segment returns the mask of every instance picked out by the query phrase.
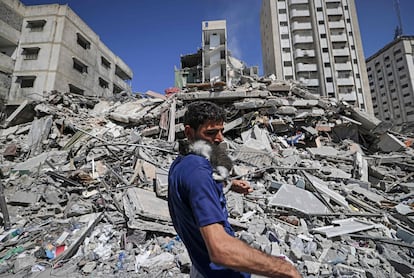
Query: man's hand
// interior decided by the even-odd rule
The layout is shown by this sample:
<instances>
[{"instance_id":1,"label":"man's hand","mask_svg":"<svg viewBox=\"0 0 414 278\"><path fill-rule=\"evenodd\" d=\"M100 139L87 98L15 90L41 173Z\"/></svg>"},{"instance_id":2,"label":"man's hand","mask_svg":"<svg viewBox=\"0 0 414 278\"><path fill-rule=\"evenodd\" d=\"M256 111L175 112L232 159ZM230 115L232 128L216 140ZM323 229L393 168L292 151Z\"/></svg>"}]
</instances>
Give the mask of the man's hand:
<instances>
[{"instance_id":1,"label":"man's hand","mask_svg":"<svg viewBox=\"0 0 414 278\"><path fill-rule=\"evenodd\" d=\"M250 186L249 182L248 182L244 180L232 180L231 183L231 190L235 191L235 192L243 194L247 194L253 192L253 190Z\"/></svg>"}]
</instances>

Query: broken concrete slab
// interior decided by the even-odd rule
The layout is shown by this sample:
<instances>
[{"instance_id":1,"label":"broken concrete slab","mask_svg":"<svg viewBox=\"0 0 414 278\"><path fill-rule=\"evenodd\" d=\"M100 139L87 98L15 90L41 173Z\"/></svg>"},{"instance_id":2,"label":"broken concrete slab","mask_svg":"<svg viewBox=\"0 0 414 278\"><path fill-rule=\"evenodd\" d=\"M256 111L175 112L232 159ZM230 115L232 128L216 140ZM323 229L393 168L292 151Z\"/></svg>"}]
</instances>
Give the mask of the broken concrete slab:
<instances>
[{"instance_id":1,"label":"broken concrete slab","mask_svg":"<svg viewBox=\"0 0 414 278\"><path fill-rule=\"evenodd\" d=\"M366 230L372 229L376 226L372 223L367 222L359 219L351 218L347 218L349 219L337 220L332 221L333 225L330 225L322 227L314 228L313 231L316 232L323 234L328 238L334 237L338 236Z\"/></svg>"},{"instance_id":2,"label":"broken concrete slab","mask_svg":"<svg viewBox=\"0 0 414 278\"><path fill-rule=\"evenodd\" d=\"M276 194L269 198L269 205L278 207L287 208L293 209L301 212L307 214L322 214L330 212L325 205L310 192L292 185L284 184L278 189Z\"/></svg>"},{"instance_id":3,"label":"broken concrete slab","mask_svg":"<svg viewBox=\"0 0 414 278\"><path fill-rule=\"evenodd\" d=\"M56 163L60 163L62 164L66 162L66 160L68 153L67 151L49 151L51 152L46 152L42 153L23 162L16 164L12 169L13 172L18 172L21 174L27 174L33 172L38 171L41 166L45 164L46 160L53 163L53 161Z\"/></svg>"},{"instance_id":4,"label":"broken concrete slab","mask_svg":"<svg viewBox=\"0 0 414 278\"><path fill-rule=\"evenodd\" d=\"M398 139L393 135L389 133L384 133L386 134L381 135L379 139L380 140L377 145L380 150L386 153L393 152L397 152L405 149L406 148L405 144Z\"/></svg>"},{"instance_id":5,"label":"broken concrete slab","mask_svg":"<svg viewBox=\"0 0 414 278\"><path fill-rule=\"evenodd\" d=\"M310 174L305 171L303 171L303 173L308 180L319 192L324 194L335 202L339 204L345 208L349 209L349 205L345 198L336 192L330 189L324 181L311 174Z\"/></svg>"}]
</instances>

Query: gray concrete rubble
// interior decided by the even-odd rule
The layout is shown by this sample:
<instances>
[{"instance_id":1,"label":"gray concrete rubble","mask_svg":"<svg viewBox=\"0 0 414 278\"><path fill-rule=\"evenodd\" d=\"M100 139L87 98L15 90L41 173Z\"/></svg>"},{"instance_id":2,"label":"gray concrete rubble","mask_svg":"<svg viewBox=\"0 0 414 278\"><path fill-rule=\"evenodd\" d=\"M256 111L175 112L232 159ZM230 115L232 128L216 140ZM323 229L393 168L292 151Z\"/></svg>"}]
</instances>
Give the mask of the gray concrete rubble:
<instances>
[{"instance_id":1,"label":"gray concrete rubble","mask_svg":"<svg viewBox=\"0 0 414 278\"><path fill-rule=\"evenodd\" d=\"M150 91L132 96L124 95L101 99L53 91L42 101L22 104L0 124L0 161L2 198L0 224L0 277L87 277L189 277L191 261L183 244L173 228L167 207L168 169L178 154L178 144L184 138L182 121L186 104L196 100L211 100L226 109L225 145L233 162L232 177L248 180L255 191L244 196L225 189L228 201L230 222L241 240L271 255L285 255L291 259L304 277L413 277L414 261L414 134L400 134L390 130L388 125L346 103L324 98L319 99L295 82L279 81L269 78L242 78L244 83L229 89L200 90L196 87L166 96Z\"/></svg>"}]
</instances>

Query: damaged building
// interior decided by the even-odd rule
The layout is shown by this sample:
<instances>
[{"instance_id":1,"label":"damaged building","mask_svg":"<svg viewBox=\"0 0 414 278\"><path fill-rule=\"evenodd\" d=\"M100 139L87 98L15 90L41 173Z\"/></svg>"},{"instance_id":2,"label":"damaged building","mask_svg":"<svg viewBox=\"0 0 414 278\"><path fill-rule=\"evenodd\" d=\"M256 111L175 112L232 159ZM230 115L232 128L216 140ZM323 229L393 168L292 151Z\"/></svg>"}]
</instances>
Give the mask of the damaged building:
<instances>
[{"instance_id":1,"label":"damaged building","mask_svg":"<svg viewBox=\"0 0 414 278\"><path fill-rule=\"evenodd\" d=\"M227 29L225 20L217 20L215 21L202 21L202 47L195 53L181 56L181 69L175 69L175 86L181 89L186 88L205 86L220 85L230 87L234 84L239 84L241 76L258 76L258 66L249 67L243 62L232 56L230 51L227 46Z\"/></svg>"},{"instance_id":2,"label":"damaged building","mask_svg":"<svg viewBox=\"0 0 414 278\"><path fill-rule=\"evenodd\" d=\"M2 91L0 92L5 103L11 106L19 105L26 100L42 100L45 92L57 91L62 92L68 92L88 96L108 97L123 91L131 92L131 87L129 82L132 78L133 74L128 65L117 56L102 42L97 34L67 5L60 5L56 4L46 5L25 6L19 0L0 0L0 8L0 49L1 55L0 64Z\"/></svg>"}]
</instances>

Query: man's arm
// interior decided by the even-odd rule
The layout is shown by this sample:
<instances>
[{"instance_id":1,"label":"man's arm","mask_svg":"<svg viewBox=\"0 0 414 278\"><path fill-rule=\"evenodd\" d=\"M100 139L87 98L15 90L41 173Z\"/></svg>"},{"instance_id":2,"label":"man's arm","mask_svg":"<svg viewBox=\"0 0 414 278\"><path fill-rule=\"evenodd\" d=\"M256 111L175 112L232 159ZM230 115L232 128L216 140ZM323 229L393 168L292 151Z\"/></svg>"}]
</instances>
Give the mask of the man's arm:
<instances>
[{"instance_id":1,"label":"man's arm","mask_svg":"<svg viewBox=\"0 0 414 278\"><path fill-rule=\"evenodd\" d=\"M217 264L225 266L239 271L257 274L270 277L301 277L295 267L289 262L279 258L273 257L251 247L240 240L227 234L221 224L217 223L199 228L208 250L211 261Z\"/></svg>"}]
</instances>

